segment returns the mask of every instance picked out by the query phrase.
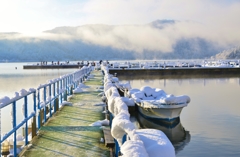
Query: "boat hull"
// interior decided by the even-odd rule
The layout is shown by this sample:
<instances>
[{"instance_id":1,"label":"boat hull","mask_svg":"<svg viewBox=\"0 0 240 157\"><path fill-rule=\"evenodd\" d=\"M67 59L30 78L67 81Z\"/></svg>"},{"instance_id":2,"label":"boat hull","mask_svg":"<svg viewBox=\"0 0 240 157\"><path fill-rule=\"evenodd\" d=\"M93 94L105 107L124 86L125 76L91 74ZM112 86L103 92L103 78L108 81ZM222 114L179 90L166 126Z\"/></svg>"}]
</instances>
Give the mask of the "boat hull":
<instances>
[{"instance_id":1,"label":"boat hull","mask_svg":"<svg viewBox=\"0 0 240 157\"><path fill-rule=\"evenodd\" d=\"M163 121L158 119L149 118L145 118L141 113L137 114L138 121L141 128L152 128L157 129L163 131L168 138L172 143L175 149L176 154L177 153L181 151L190 141L191 137L190 132L185 130L181 123L180 118L177 118L174 122L169 124L165 123L167 121Z\"/></svg>"},{"instance_id":2,"label":"boat hull","mask_svg":"<svg viewBox=\"0 0 240 157\"><path fill-rule=\"evenodd\" d=\"M138 107L138 111L143 115L148 118L154 118L170 121L172 121L179 117L184 106L181 106L177 108L146 108L139 106Z\"/></svg>"}]
</instances>

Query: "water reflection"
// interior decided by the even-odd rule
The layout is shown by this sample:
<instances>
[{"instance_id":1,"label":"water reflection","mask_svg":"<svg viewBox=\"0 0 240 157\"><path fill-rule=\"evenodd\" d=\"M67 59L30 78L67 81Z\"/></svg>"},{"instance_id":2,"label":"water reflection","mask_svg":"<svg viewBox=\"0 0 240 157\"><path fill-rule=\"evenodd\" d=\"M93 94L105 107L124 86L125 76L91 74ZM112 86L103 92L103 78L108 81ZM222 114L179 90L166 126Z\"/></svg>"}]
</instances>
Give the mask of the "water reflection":
<instances>
[{"instance_id":1,"label":"water reflection","mask_svg":"<svg viewBox=\"0 0 240 157\"><path fill-rule=\"evenodd\" d=\"M136 116L139 124L140 129L141 128L152 128L157 129L163 131L172 143L175 149L176 154L183 150L186 145L190 142L191 137L190 132L185 130L181 123L180 118L179 118L172 123L167 123L163 121L155 119L151 119L143 117L142 115L138 113Z\"/></svg>"},{"instance_id":2,"label":"water reflection","mask_svg":"<svg viewBox=\"0 0 240 157\"><path fill-rule=\"evenodd\" d=\"M146 77L148 78L142 77L144 78L136 77L132 77L120 76L119 79L120 80L124 82L125 81L130 82L131 85L140 87L146 85L151 86L155 87L153 86L167 87L168 85L173 83L179 86L185 86L187 82L188 85L201 84L202 86L206 86L212 84L227 84L231 83L238 84L239 87L240 85L240 77L233 77L225 78L227 77L217 78L185 78L181 77L177 78L173 76L174 77L169 78L159 77L157 80L155 77L151 78Z\"/></svg>"}]
</instances>

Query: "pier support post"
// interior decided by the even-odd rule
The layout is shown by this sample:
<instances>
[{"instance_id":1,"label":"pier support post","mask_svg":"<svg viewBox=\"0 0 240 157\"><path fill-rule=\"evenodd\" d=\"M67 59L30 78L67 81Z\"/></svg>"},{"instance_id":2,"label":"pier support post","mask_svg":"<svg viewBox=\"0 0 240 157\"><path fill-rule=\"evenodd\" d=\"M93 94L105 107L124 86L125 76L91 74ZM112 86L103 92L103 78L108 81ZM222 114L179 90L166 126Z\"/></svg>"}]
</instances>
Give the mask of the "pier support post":
<instances>
[{"instance_id":1,"label":"pier support post","mask_svg":"<svg viewBox=\"0 0 240 157\"><path fill-rule=\"evenodd\" d=\"M71 86L70 89L70 95L74 94L73 93L73 86Z\"/></svg>"},{"instance_id":2,"label":"pier support post","mask_svg":"<svg viewBox=\"0 0 240 157\"><path fill-rule=\"evenodd\" d=\"M40 112L40 127L43 126L44 113L44 109L41 109Z\"/></svg>"},{"instance_id":3,"label":"pier support post","mask_svg":"<svg viewBox=\"0 0 240 157\"><path fill-rule=\"evenodd\" d=\"M54 101L54 112L58 111L59 109L59 99L57 97Z\"/></svg>"},{"instance_id":4,"label":"pier support post","mask_svg":"<svg viewBox=\"0 0 240 157\"><path fill-rule=\"evenodd\" d=\"M29 135L31 132L32 136L32 140L36 135L36 129L37 131L36 126L37 128L36 121L36 117L35 115L32 119L31 125L29 127L28 125L27 132L25 127L22 128L22 134L24 137Z\"/></svg>"},{"instance_id":5,"label":"pier support post","mask_svg":"<svg viewBox=\"0 0 240 157\"><path fill-rule=\"evenodd\" d=\"M36 126L37 128L36 123L36 116L33 117L32 126L32 140L34 136L35 138L36 134Z\"/></svg>"},{"instance_id":6,"label":"pier support post","mask_svg":"<svg viewBox=\"0 0 240 157\"><path fill-rule=\"evenodd\" d=\"M64 93L64 101L67 101L67 90L65 90Z\"/></svg>"},{"instance_id":7,"label":"pier support post","mask_svg":"<svg viewBox=\"0 0 240 157\"><path fill-rule=\"evenodd\" d=\"M105 113L105 119L110 120L110 118L108 108L109 107L105 106L105 111L108 113Z\"/></svg>"}]
</instances>

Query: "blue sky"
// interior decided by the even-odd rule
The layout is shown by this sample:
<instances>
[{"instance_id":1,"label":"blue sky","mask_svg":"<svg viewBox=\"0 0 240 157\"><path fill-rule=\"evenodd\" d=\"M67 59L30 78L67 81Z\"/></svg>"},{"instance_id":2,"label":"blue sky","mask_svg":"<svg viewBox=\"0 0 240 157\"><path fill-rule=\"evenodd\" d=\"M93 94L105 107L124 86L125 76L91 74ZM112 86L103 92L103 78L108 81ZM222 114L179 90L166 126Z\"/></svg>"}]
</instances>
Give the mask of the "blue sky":
<instances>
[{"instance_id":1,"label":"blue sky","mask_svg":"<svg viewBox=\"0 0 240 157\"><path fill-rule=\"evenodd\" d=\"M98 23L103 24L117 25L134 24L143 24L148 23L157 19L167 19L186 20L190 20L202 23L207 24L211 27L222 25L223 27L227 22L230 26L239 27L240 21L239 14L240 16L240 1L236 0L6 0L0 0L0 17L1 21L0 32L10 32L31 33L35 33L61 26L78 26L88 24L94 24Z\"/></svg>"}]
</instances>

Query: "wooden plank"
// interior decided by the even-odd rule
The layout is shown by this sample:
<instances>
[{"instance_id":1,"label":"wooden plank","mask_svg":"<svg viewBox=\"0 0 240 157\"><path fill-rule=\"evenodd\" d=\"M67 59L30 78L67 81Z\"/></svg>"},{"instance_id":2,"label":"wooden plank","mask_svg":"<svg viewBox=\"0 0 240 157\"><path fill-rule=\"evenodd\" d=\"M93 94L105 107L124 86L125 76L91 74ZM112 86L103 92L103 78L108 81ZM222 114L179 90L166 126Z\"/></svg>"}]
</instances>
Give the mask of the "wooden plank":
<instances>
[{"instance_id":1,"label":"wooden plank","mask_svg":"<svg viewBox=\"0 0 240 157\"><path fill-rule=\"evenodd\" d=\"M103 128L104 138L106 148L107 147L114 147L115 145L114 140L111 134L110 128Z\"/></svg>"}]
</instances>

